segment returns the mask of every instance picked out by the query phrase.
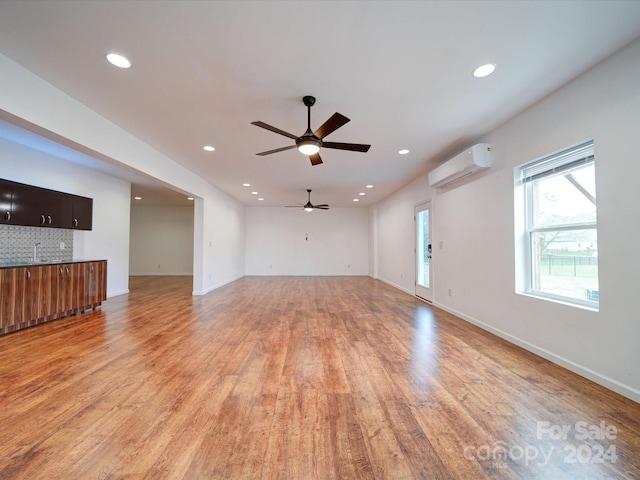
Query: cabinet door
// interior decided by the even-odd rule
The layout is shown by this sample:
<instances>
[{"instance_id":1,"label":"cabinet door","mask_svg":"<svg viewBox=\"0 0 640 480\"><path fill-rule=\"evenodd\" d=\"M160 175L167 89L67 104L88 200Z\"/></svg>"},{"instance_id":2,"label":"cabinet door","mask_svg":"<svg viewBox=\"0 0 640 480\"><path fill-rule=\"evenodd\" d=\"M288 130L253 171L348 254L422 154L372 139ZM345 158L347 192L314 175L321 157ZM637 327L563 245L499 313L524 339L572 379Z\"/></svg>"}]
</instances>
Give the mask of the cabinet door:
<instances>
[{"instance_id":1,"label":"cabinet door","mask_svg":"<svg viewBox=\"0 0 640 480\"><path fill-rule=\"evenodd\" d=\"M93 199L85 197L75 196L73 198L73 214L72 225L74 229L87 230L92 230L92 211Z\"/></svg>"},{"instance_id":2,"label":"cabinet door","mask_svg":"<svg viewBox=\"0 0 640 480\"><path fill-rule=\"evenodd\" d=\"M72 293L68 268L68 264L61 264L56 266L57 286L58 291L57 302L57 309L56 309L60 316L64 316L70 313Z\"/></svg>"},{"instance_id":3,"label":"cabinet door","mask_svg":"<svg viewBox=\"0 0 640 480\"><path fill-rule=\"evenodd\" d=\"M32 320L47 320L56 318L57 308L58 283L57 272L57 267L52 265L45 265L47 266L34 267L30 269L31 273L30 278L31 316Z\"/></svg>"},{"instance_id":4,"label":"cabinet door","mask_svg":"<svg viewBox=\"0 0 640 480\"><path fill-rule=\"evenodd\" d=\"M47 199L43 194L41 189L35 187L19 184L15 184L13 193L12 216L12 223L20 225L33 226L46 226L48 219L45 211L47 204Z\"/></svg>"},{"instance_id":5,"label":"cabinet door","mask_svg":"<svg viewBox=\"0 0 640 480\"><path fill-rule=\"evenodd\" d=\"M34 226L38 225L39 220L39 216L36 208L33 208L30 200L33 196L31 193L33 187L27 185L11 182L11 202L10 223L14 225L21 225Z\"/></svg>"},{"instance_id":6,"label":"cabinet door","mask_svg":"<svg viewBox=\"0 0 640 480\"><path fill-rule=\"evenodd\" d=\"M45 190L43 196L46 200L47 203L46 208L42 208L43 213L47 218L47 224L44 226L55 228L72 228L73 224L72 212L73 196L69 194L49 190Z\"/></svg>"},{"instance_id":7,"label":"cabinet door","mask_svg":"<svg viewBox=\"0 0 640 480\"><path fill-rule=\"evenodd\" d=\"M0 178L0 224L11 224L13 186L11 182Z\"/></svg>"},{"instance_id":8,"label":"cabinet door","mask_svg":"<svg viewBox=\"0 0 640 480\"><path fill-rule=\"evenodd\" d=\"M86 287L85 306L93 308L99 305L106 300L106 261L97 261L95 262L89 262L85 265L87 270L86 277Z\"/></svg>"},{"instance_id":9,"label":"cabinet door","mask_svg":"<svg viewBox=\"0 0 640 480\"><path fill-rule=\"evenodd\" d=\"M58 288L58 305L57 309L61 316L73 314L79 311L83 310L85 298L85 277L83 267L84 263L76 263L72 264L62 264L57 266Z\"/></svg>"},{"instance_id":10,"label":"cabinet door","mask_svg":"<svg viewBox=\"0 0 640 480\"><path fill-rule=\"evenodd\" d=\"M30 270L25 268L0 269L0 333L6 333L15 330L30 320L29 284Z\"/></svg>"},{"instance_id":11,"label":"cabinet door","mask_svg":"<svg viewBox=\"0 0 640 480\"><path fill-rule=\"evenodd\" d=\"M86 263L77 263L69 265L70 282L72 291L71 304L71 309L73 313L81 311L84 311L85 307L86 274L85 274Z\"/></svg>"}]
</instances>

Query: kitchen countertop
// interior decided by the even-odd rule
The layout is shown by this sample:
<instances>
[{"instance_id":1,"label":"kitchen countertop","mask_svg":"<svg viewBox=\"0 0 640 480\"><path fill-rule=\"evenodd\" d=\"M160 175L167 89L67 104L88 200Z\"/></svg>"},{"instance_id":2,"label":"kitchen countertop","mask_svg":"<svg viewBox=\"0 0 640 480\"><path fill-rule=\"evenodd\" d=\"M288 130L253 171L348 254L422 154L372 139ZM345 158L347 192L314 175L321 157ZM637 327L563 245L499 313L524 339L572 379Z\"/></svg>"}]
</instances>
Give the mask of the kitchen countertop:
<instances>
[{"instance_id":1,"label":"kitchen countertop","mask_svg":"<svg viewBox=\"0 0 640 480\"><path fill-rule=\"evenodd\" d=\"M103 259L84 259L62 260L44 260L37 262L28 261L22 260L17 260L5 259L0 261L0 269L20 268L29 267L33 267L64 264L81 263L93 262L100 261L106 261Z\"/></svg>"}]
</instances>

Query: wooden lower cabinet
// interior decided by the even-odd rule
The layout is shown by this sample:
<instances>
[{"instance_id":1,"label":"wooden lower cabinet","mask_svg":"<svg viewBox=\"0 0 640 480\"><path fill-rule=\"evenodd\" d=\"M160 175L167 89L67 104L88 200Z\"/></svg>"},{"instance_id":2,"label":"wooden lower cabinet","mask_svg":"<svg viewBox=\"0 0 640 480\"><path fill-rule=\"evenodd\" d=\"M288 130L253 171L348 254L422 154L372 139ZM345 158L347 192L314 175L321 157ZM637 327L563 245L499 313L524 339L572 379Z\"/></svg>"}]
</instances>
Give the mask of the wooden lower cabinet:
<instances>
[{"instance_id":1,"label":"wooden lower cabinet","mask_svg":"<svg viewBox=\"0 0 640 480\"><path fill-rule=\"evenodd\" d=\"M106 300L106 283L107 273L106 268L107 266L106 261L99 261L95 262L89 262L85 263L85 295L84 302L85 308L94 308L94 309Z\"/></svg>"},{"instance_id":2,"label":"wooden lower cabinet","mask_svg":"<svg viewBox=\"0 0 640 480\"><path fill-rule=\"evenodd\" d=\"M58 265L58 302L57 311L60 316L66 316L84 310L85 285L84 268L83 264L74 263L76 264L64 264Z\"/></svg>"},{"instance_id":3,"label":"wooden lower cabinet","mask_svg":"<svg viewBox=\"0 0 640 480\"><path fill-rule=\"evenodd\" d=\"M106 281L107 261L92 261L27 267L0 269L0 335L59 318L83 312L88 309L94 309L106 300Z\"/></svg>"},{"instance_id":4,"label":"wooden lower cabinet","mask_svg":"<svg viewBox=\"0 0 640 480\"><path fill-rule=\"evenodd\" d=\"M58 294L57 268L53 265L48 265L27 269L30 271L29 280L29 294L31 301L31 316L30 320L38 320L42 319L47 320L55 319L58 311L58 306L57 302Z\"/></svg>"},{"instance_id":5,"label":"wooden lower cabinet","mask_svg":"<svg viewBox=\"0 0 640 480\"><path fill-rule=\"evenodd\" d=\"M0 269L0 333L7 333L18 329L31 318L30 306L30 285L29 281L30 269L24 268Z\"/></svg>"}]
</instances>

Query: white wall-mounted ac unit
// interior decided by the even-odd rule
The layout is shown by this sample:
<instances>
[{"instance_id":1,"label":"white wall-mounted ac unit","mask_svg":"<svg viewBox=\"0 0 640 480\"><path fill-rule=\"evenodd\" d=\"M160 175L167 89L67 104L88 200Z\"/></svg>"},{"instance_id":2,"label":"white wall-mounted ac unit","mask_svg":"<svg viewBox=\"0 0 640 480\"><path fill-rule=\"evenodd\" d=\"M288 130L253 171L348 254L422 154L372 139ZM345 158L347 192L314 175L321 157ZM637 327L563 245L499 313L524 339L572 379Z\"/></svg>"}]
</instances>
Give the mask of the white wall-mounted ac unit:
<instances>
[{"instance_id":1,"label":"white wall-mounted ac unit","mask_svg":"<svg viewBox=\"0 0 640 480\"><path fill-rule=\"evenodd\" d=\"M465 150L432 171L428 175L429 185L433 187L443 187L455 181L459 180L480 170L491 166L491 146L487 143L479 143Z\"/></svg>"}]
</instances>

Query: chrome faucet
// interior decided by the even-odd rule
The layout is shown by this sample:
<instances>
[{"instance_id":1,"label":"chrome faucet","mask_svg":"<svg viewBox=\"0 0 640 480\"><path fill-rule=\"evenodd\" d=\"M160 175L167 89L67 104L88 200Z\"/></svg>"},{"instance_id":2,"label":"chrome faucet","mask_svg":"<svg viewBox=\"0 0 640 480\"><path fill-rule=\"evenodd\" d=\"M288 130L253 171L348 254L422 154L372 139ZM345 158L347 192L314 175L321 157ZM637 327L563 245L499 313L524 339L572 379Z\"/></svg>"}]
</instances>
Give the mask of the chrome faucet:
<instances>
[{"instance_id":1,"label":"chrome faucet","mask_svg":"<svg viewBox=\"0 0 640 480\"><path fill-rule=\"evenodd\" d=\"M42 244L39 242L38 242L34 244L33 260L35 264L36 263L39 261L38 258L38 246Z\"/></svg>"}]
</instances>

